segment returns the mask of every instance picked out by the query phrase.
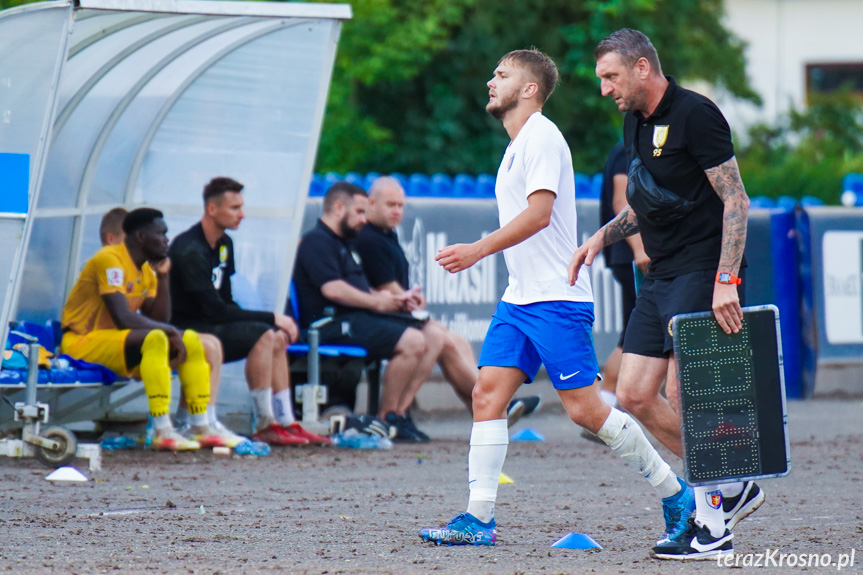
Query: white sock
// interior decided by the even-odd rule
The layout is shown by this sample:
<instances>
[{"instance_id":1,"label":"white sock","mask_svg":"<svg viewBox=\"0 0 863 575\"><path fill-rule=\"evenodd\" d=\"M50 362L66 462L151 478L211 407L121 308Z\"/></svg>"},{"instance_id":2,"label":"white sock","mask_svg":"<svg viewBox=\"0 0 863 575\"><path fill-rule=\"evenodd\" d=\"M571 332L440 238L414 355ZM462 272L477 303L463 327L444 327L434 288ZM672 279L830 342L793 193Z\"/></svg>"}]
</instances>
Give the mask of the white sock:
<instances>
[{"instance_id":1,"label":"white sock","mask_svg":"<svg viewBox=\"0 0 863 575\"><path fill-rule=\"evenodd\" d=\"M288 388L273 394L273 409L277 423L283 426L289 426L295 422L291 393L291 389Z\"/></svg>"},{"instance_id":2,"label":"white sock","mask_svg":"<svg viewBox=\"0 0 863 575\"><path fill-rule=\"evenodd\" d=\"M209 404L207 410L208 422L211 427L215 427L218 420L217 417L217 408L216 404Z\"/></svg>"},{"instance_id":3,"label":"white sock","mask_svg":"<svg viewBox=\"0 0 863 575\"><path fill-rule=\"evenodd\" d=\"M723 498L732 498L737 497L741 495L745 486L745 482L732 482L719 485L720 490Z\"/></svg>"},{"instance_id":4,"label":"white sock","mask_svg":"<svg viewBox=\"0 0 863 575\"><path fill-rule=\"evenodd\" d=\"M195 427L205 427L209 424L208 420L207 411L202 413L194 414L190 414L188 421L190 426Z\"/></svg>"},{"instance_id":5,"label":"white sock","mask_svg":"<svg viewBox=\"0 0 863 575\"><path fill-rule=\"evenodd\" d=\"M681 488L676 475L649 442L638 424L627 414L613 408L597 434L613 451L617 452L624 460L637 466L640 472L657 490L661 498L669 497L679 492Z\"/></svg>"},{"instance_id":6,"label":"white sock","mask_svg":"<svg viewBox=\"0 0 863 575\"><path fill-rule=\"evenodd\" d=\"M275 419L273 413L272 388L264 388L262 389L255 389L250 391L252 399L253 415L255 423L255 428L259 430L269 426Z\"/></svg>"},{"instance_id":7,"label":"white sock","mask_svg":"<svg viewBox=\"0 0 863 575\"><path fill-rule=\"evenodd\" d=\"M163 414L163 415L152 417L153 423L153 428L158 431L166 431L173 428L170 418L169 414Z\"/></svg>"},{"instance_id":8,"label":"white sock","mask_svg":"<svg viewBox=\"0 0 863 575\"><path fill-rule=\"evenodd\" d=\"M189 413L187 409L183 407L178 407L177 411L175 415L175 420L178 426L181 427L185 424L189 422Z\"/></svg>"},{"instance_id":9,"label":"white sock","mask_svg":"<svg viewBox=\"0 0 863 575\"><path fill-rule=\"evenodd\" d=\"M615 393L604 389L600 389L600 396L603 401L609 406L613 408L617 408L618 402Z\"/></svg>"},{"instance_id":10,"label":"white sock","mask_svg":"<svg viewBox=\"0 0 863 575\"><path fill-rule=\"evenodd\" d=\"M501 472L506 455L509 438L506 419L474 422L470 439L469 462L469 499L467 512L486 524L494 518L494 508Z\"/></svg>"},{"instance_id":11,"label":"white sock","mask_svg":"<svg viewBox=\"0 0 863 575\"><path fill-rule=\"evenodd\" d=\"M718 485L710 485L708 486L700 486L693 487L696 505L696 510L695 519L709 529L713 537L721 537L725 532L725 527L724 514L722 508L721 492Z\"/></svg>"}]
</instances>

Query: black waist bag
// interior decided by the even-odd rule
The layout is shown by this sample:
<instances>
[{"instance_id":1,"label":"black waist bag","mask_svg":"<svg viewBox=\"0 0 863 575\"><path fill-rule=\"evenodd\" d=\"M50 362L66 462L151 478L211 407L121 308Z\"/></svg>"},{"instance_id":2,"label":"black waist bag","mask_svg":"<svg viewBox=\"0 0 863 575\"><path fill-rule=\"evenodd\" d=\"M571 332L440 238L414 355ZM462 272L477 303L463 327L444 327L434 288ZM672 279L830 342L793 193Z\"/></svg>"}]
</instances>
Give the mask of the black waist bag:
<instances>
[{"instance_id":1,"label":"black waist bag","mask_svg":"<svg viewBox=\"0 0 863 575\"><path fill-rule=\"evenodd\" d=\"M626 195L629 204L636 213L639 219L645 219L654 226L667 226L677 222L687 215L696 207L697 203L682 198L665 188L658 185L639 157L635 155L629 167Z\"/></svg>"}]
</instances>

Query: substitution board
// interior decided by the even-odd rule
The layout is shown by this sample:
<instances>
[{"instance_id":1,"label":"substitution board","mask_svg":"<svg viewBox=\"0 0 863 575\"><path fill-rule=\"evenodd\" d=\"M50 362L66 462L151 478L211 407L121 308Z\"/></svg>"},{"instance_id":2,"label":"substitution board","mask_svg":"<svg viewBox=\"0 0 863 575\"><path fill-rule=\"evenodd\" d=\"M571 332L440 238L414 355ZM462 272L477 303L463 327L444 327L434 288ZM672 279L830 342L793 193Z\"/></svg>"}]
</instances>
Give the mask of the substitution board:
<instances>
[{"instance_id":1,"label":"substitution board","mask_svg":"<svg viewBox=\"0 0 863 575\"><path fill-rule=\"evenodd\" d=\"M677 315L671 321L679 379L679 402L686 481L692 486L786 475L790 469L790 456L778 310L774 305L744 307L743 327L738 334L724 334L712 312Z\"/></svg>"}]
</instances>

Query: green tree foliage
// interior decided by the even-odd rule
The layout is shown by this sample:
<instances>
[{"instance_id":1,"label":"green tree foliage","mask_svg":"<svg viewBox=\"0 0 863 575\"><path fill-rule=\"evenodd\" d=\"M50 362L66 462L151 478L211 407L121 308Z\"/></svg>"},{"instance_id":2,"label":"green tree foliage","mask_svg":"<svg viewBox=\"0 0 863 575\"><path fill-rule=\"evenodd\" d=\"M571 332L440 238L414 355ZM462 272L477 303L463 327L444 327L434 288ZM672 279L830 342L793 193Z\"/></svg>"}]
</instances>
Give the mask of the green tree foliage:
<instances>
[{"instance_id":1,"label":"green tree foliage","mask_svg":"<svg viewBox=\"0 0 863 575\"><path fill-rule=\"evenodd\" d=\"M593 48L612 31L625 26L641 29L653 39L663 63L663 71L684 80L702 79L752 101L759 100L745 82L743 45L721 26L722 0L585 0L538 0L528 3L474 0L450 31L448 42L436 42L437 53L427 54L425 63L416 62L412 74L394 74L392 66L379 66L387 72L373 81L359 82L339 66L334 77L334 96L345 97L339 91L346 90L361 119L358 125L365 131L376 125L375 140L353 140L360 130L327 117L323 137L330 147L337 143L342 153L322 149L317 168L321 171L336 170L473 173L494 171L508 139L500 124L484 112L488 92L485 86L500 56L513 49L535 46L549 54L560 66L561 81L544 112L558 124L571 146L577 171L592 172L600 170L609 149L620 136L622 117L612 102L600 96L594 69ZM387 57L386 49L370 55L367 45L359 55L351 38L362 28L363 11L356 7L355 21L345 25L339 59L350 61ZM330 111L338 105L331 98Z\"/></svg>"},{"instance_id":2,"label":"green tree foliage","mask_svg":"<svg viewBox=\"0 0 863 575\"><path fill-rule=\"evenodd\" d=\"M38 0L0 0L0 10L4 10L13 7L25 4L33 3Z\"/></svg>"},{"instance_id":3,"label":"green tree foliage","mask_svg":"<svg viewBox=\"0 0 863 575\"><path fill-rule=\"evenodd\" d=\"M757 125L750 130L748 144L738 152L742 176L750 196L763 195L771 197L786 195L799 198L806 195L818 197L830 204L838 204L842 177L849 172L863 172L863 105L858 94L846 90L827 94L813 94L805 111L794 110L776 126Z\"/></svg>"},{"instance_id":4,"label":"green tree foliage","mask_svg":"<svg viewBox=\"0 0 863 575\"><path fill-rule=\"evenodd\" d=\"M434 56L446 47L453 27L464 18L465 10L475 0L352 0L353 19L345 23L339 45L318 156L318 170L343 172L362 167L371 170L380 159L397 154L398 126L389 125L366 113L374 96L373 86L403 85L422 75ZM400 115L402 104L396 103L389 116Z\"/></svg>"},{"instance_id":5,"label":"green tree foliage","mask_svg":"<svg viewBox=\"0 0 863 575\"><path fill-rule=\"evenodd\" d=\"M723 0L534 0L530 2L502 2L498 0L350 0L354 18L343 25L316 164L316 171L490 172L495 170L508 139L501 125L486 114L487 82L500 56L513 49L535 46L549 54L560 66L561 81L544 112L558 124L572 148L576 170L591 173L600 170L610 148L619 137L622 117L612 102L600 96L592 56L595 45L612 31L625 26L643 30L655 43L665 71L683 81L703 79L743 98L758 101L744 79L743 45L721 25ZM0 0L0 7L8 7L28 0Z\"/></svg>"}]
</instances>

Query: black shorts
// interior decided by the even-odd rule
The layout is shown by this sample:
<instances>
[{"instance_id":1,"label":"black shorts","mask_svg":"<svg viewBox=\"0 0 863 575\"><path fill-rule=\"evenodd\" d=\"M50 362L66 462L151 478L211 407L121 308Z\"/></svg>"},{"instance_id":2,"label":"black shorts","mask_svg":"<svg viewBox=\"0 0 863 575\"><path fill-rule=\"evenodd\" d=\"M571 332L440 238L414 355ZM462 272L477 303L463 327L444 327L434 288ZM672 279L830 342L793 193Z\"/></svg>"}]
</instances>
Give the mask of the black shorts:
<instances>
[{"instance_id":1,"label":"black shorts","mask_svg":"<svg viewBox=\"0 0 863 575\"><path fill-rule=\"evenodd\" d=\"M214 334L222 342L224 358L223 362L228 363L245 359L262 335L269 330L276 330L274 326L263 322L249 321L240 321L222 324L212 324L194 323L182 327L202 333Z\"/></svg>"},{"instance_id":2,"label":"black shorts","mask_svg":"<svg viewBox=\"0 0 863 575\"><path fill-rule=\"evenodd\" d=\"M631 263L629 264L613 265L609 266L612 272L613 276L621 286L622 294L621 298L623 317L623 325L617 346L622 348L628 324L632 312L636 302L635 280L633 267Z\"/></svg>"},{"instance_id":3,"label":"black shorts","mask_svg":"<svg viewBox=\"0 0 863 575\"><path fill-rule=\"evenodd\" d=\"M647 278L643 281L637 295L636 304L630 318L622 352L651 357L666 358L673 350L673 336L671 332L671 319L678 314L711 311L716 273L716 269L692 272L670 279L655 280ZM744 305L744 290L738 285L741 306Z\"/></svg>"},{"instance_id":4,"label":"black shorts","mask_svg":"<svg viewBox=\"0 0 863 575\"><path fill-rule=\"evenodd\" d=\"M399 316L383 315L365 311L358 311L336 316L333 321L321 328L320 337L321 343L332 343L360 345L366 348L370 359L390 359L394 354L396 346L406 329L413 327L420 328L422 323L408 316L403 317Z\"/></svg>"}]
</instances>

